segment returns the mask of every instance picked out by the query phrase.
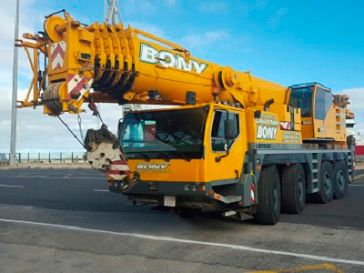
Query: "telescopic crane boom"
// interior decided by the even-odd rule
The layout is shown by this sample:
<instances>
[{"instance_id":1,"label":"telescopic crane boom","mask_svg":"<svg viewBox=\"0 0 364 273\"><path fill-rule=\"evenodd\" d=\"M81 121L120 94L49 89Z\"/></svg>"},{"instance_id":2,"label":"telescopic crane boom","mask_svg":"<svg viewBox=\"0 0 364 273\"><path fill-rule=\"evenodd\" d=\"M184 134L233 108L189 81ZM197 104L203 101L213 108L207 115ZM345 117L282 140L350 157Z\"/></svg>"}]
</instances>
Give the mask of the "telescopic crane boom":
<instances>
[{"instance_id":1,"label":"telescopic crane boom","mask_svg":"<svg viewBox=\"0 0 364 273\"><path fill-rule=\"evenodd\" d=\"M248 72L238 72L229 67L225 67L200 59L193 57L189 51L176 44L130 26L126 28L121 24L111 25L95 23L86 27L71 17L67 12L63 12L64 16L52 15L45 20L45 37L27 35L23 37L32 39L36 43L21 42L20 45L37 49L46 55L49 64L47 70L48 86L41 97L39 88L35 88L35 95L31 101L26 100L20 104L26 106L43 104L45 113L52 115L58 115L65 112L78 113L82 111L83 102L90 101L105 103L128 103L181 105L186 104L186 94L192 94L199 103L216 101L218 100L230 103L238 103L244 106L262 105L273 97L275 102L281 104L285 103L287 89L283 86L253 76Z\"/></svg>"}]
</instances>

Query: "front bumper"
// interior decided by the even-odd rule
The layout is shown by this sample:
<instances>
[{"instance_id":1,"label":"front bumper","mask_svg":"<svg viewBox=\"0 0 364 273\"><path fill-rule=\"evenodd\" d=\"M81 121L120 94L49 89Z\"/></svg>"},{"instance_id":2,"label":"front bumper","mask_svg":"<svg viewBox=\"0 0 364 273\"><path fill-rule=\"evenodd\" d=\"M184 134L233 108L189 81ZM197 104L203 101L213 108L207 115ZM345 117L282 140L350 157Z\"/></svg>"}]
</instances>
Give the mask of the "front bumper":
<instances>
[{"instance_id":1,"label":"front bumper","mask_svg":"<svg viewBox=\"0 0 364 273\"><path fill-rule=\"evenodd\" d=\"M174 196L176 199L176 206L179 207L207 208L235 207L243 205L243 188L239 181L241 180L230 180L228 181L223 181L203 183L185 182L170 182L140 181L136 181L128 183L114 182L109 183L109 187L111 191L125 194L132 200L138 203L146 203L159 205L163 205L164 196Z\"/></svg>"}]
</instances>

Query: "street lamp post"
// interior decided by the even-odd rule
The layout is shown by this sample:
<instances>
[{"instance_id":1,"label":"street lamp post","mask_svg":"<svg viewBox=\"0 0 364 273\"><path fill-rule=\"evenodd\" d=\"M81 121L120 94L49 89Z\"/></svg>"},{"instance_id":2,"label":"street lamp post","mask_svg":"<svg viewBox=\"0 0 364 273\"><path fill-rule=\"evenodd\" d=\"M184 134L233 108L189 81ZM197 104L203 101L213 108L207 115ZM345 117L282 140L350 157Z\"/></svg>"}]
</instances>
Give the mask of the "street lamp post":
<instances>
[{"instance_id":1,"label":"street lamp post","mask_svg":"<svg viewBox=\"0 0 364 273\"><path fill-rule=\"evenodd\" d=\"M11 128L10 151L10 164L12 165L16 164L17 161L16 156L16 150L17 128L17 107L16 109L17 104L16 99L17 101L17 91L18 57L18 49L19 48L14 45L13 66L13 71L12 94L12 98L11 121ZM19 31L19 0L16 0L16 5L15 28L15 34L14 32L15 39L18 39Z\"/></svg>"}]
</instances>

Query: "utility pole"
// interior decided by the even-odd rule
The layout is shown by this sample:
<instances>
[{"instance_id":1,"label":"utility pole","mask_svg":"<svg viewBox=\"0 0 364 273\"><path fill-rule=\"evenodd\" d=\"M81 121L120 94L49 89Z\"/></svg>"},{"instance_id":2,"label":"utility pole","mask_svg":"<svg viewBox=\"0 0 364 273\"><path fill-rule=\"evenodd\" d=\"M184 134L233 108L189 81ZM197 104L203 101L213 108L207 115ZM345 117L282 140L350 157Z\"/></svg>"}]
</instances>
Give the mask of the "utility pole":
<instances>
[{"instance_id":1,"label":"utility pole","mask_svg":"<svg viewBox=\"0 0 364 273\"><path fill-rule=\"evenodd\" d=\"M17 93L18 63L18 48L14 44L13 63L13 71L12 94L12 98L11 121L11 128L10 151L10 165L12 165L16 164L17 159L16 158L16 151L17 129ZM15 27L14 40L18 39L19 33L19 0L16 0L16 6Z\"/></svg>"}]
</instances>

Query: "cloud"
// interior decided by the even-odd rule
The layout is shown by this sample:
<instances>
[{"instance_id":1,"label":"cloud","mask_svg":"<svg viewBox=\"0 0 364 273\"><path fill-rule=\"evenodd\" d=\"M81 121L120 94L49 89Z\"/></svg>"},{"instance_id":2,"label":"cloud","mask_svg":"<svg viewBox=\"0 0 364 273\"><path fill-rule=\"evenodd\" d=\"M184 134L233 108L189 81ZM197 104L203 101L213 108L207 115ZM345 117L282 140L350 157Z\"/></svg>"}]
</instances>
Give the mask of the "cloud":
<instances>
[{"instance_id":1,"label":"cloud","mask_svg":"<svg viewBox=\"0 0 364 273\"><path fill-rule=\"evenodd\" d=\"M176 4L177 2L177 0L165 0L165 3L170 6L172 6Z\"/></svg>"},{"instance_id":2,"label":"cloud","mask_svg":"<svg viewBox=\"0 0 364 273\"><path fill-rule=\"evenodd\" d=\"M15 14L15 5L10 5L5 1L1 1L0 6L0 61L0 71L1 81L0 86L3 86L11 84L12 75L13 57L14 34ZM20 12L19 31L19 35L21 38L22 33L32 32L32 27L35 23L36 19L35 20L33 9L31 8L34 3L34 0L25 0L21 1ZM28 68L28 64L25 60L26 60L26 56L24 52L19 49L19 67L20 73Z\"/></svg>"},{"instance_id":3,"label":"cloud","mask_svg":"<svg viewBox=\"0 0 364 273\"><path fill-rule=\"evenodd\" d=\"M177 4L177 0L126 0L124 1L119 1L120 9L123 16L126 15L132 16L134 18L140 18L141 15L154 15L160 13L163 8L172 8ZM125 15L123 12L125 9Z\"/></svg>"},{"instance_id":4,"label":"cloud","mask_svg":"<svg viewBox=\"0 0 364 273\"><path fill-rule=\"evenodd\" d=\"M360 87L362 88L355 88L342 90L340 93L348 95L350 99L350 103L349 108L356 113L357 119L363 121L364 123L364 108L363 104L364 100L364 87Z\"/></svg>"},{"instance_id":5,"label":"cloud","mask_svg":"<svg viewBox=\"0 0 364 273\"><path fill-rule=\"evenodd\" d=\"M166 35L163 29L155 25L151 24L141 21L131 21L130 24L132 26L135 28L148 32L156 36L161 37L165 37Z\"/></svg>"},{"instance_id":6,"label":"cloud","mask_svg":"<svg viewBox=\"0 0 364 273\"><path fill-rule=\"evenodd\" d=\"M228 32L221 30L216 30L212 31L208 31L200 34L194 34L188 35L184 37L181 39L182 45L186 47L188 49L196 49L208 46L210 46L212 43L221 42L225 39L226 39L230 36Z\"/></svg>"},{"instance_id":7,"label":"cloud","mask_svg":"<svg viewBox=\"0 0 364 273\"><path fill-rule=\"evenodd\" d=\"M81 146L66 129L57 118L42 114L42 106L36 109L29 108L23 109L18 109L17 114L18 115L17 130L18 134L17 145L18 151L51 151L55 150L74 151L80 151L84 149ZM0 152L8 152L10 143L10 129L11 125L10 118L10 112L11 98L10 94L5 93L0 89L2 103L5 107L0 109L0 134L1 138L0 145ZM121 116L121 108L117 105L103 105L99 107L104 121L112 132L116 133L118 120ZM88 128L98 129L101 125L99 120L91 115L90 111L81 114L82 122L83 136ZM79 129L77 120L77 116L65 114L61 116L74 132L79 136ZM26 90L20 90L18 98L22 98Z\"/></svg>"},{"instance_id":8,"label":"cloud","mask_svg":"<svg viewBox=\"0 0 364 273\"><path fill-rule=\"evenodd\" d=\"M339 93L348 95L350 99L350 105L347 107L350 109L354 112L355 116L355 119L356 123L355 128L359 131L362 136L364 136L364 108L363 104L364 100L364 87L359 87L361 88L355 88L343 90Z\"/></svg>"},{"instance_id":9,"label":"cloud","mask_svg":"<svg viewBox=\"0 0 364 273\"><path fill-rule=\"evenodd\" d=\"M8 1L1 1L0 4L0 53L0 98L2 105L0 108L0 150L8 150L10 139L10 128L11 106L12 80L13 57L14 41L15 8L15 4L9 5ZM35 24L38 18L33 7L35 1L31 0L22 0L20 7L19 34L26 32L31 32L32 28ZM19 75L30 74L27 61L24 52L19 48ZM25 89L18 92L21 93L25 93Z\"/></svg>"},{"instance_id":10,"label":"cloud","mask_svg":"<svg viewBox=\"0 0 364 273\"><path fill-rule=\"evenodd\" d=\"M154 13L157 9L156 5L151 1L145 0L141 1L137 0L127 0L125 1L121 1L120 6L121 6L121 10L127 10L129 14L130 13L133 14L139 11L139 13L146 14Z\"/></svg>"},{"instance_id":11,"label":"cloud","mask_svg":"<svg viewBox=\"0 0 364 273\"><path fill-rule=\"evenodd\" d=\"M228 11L228 5L223 1L210 1L206 2L203 2L199 4L198 8L201 12L206 13L222 13Z\"/></svg>"}]
</instances>

